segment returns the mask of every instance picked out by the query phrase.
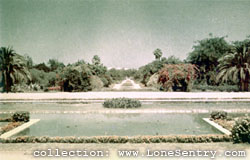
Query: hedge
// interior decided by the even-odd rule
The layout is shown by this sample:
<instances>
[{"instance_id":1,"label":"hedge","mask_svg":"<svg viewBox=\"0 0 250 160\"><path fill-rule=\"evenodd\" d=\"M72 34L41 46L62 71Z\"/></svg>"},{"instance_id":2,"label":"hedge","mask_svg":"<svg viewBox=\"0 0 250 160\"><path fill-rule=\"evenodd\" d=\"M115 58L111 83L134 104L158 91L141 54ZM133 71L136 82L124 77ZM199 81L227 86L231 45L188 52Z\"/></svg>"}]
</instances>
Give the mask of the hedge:
<instances>
[{"instance_id":1,"label":"hedge","mask_svg":"<svg viewBox=\"0 0 250 160\"><path fill-rule=\"evenodd\" d=\"M115 98L107 100L103 103L103 105L106 109L107 108L136 108L141 107L141 102L139 100L128 98Z\"/></svg>"},{"instance_id":2,"label":"hedge","mask_svg":"<svg viewBox=\"0 0 250 160\"><path fill-rule=\"evenodd\" d=\"M222 142L231 142L232 140L233 139L229 136L225 135L197 135L199 136L191 135L180 135L176 136L137 136L133 137L119 136L106 136L84 137L42 137L24 136L12 138L2 139L0 139L0 143L201 143Z\"/></svg>"},{"instance_id":3,"label":"hedge","mask_svg":"<svg viewBox=\"0 0 250 160\"><path fill-rule=\"evenodd\" d=\"M22 125L24 122L11 122L1 128L0 133L0 135L9 131L17 127Z\"/></svg>"}]
</instances>

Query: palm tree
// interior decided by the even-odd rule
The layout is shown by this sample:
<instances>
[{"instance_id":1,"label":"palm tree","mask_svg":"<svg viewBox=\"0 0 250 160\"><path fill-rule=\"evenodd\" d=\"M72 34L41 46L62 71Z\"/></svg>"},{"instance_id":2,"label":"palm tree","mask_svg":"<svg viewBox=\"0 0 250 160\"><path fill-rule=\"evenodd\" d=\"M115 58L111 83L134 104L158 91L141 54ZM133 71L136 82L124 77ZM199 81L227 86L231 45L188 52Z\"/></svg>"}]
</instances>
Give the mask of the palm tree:
<instances>
[{"instance_id":1,"label":"palm tree","mask_svg":"<svg viewBox=\"0 0 250 160\"><path fill-rule=\"evenodd\" d=\"M249 46L247 50L245 46L244 45L243 49L238 49L235 53L231 53L219 59L219 63L218 68L219 68L219 72L217 76L217 82L220 81L225 82L229 80L231 80L234 82L239 84L239 87L240 91L247 91L249 90L250 72L250 48Z\"/></svg>"},{"instance_id":2,"label":"palm tree","mask_svg":"<svg viewBox=\"0 0 250 160\"><path fill-rule=\"evenodd\" d=\"M160 60L160 58L161 58L163 53L162 52L158 47L153 53L154 55L156 60Z\"/></svg>"},{"instance_id":3,"label":"palm tree","mask_svg":"<svg viewBox=\"0 0 250 160\"><path fill-rule=\"evenodd\" d=\"M8 92L11 91L11 86L18 83L22 82L26 82L29 80L31 80L31 75L28 69L27 64L24 58L20 55L16 53L15 52L12 48L8 47L1 47L0 50L0 70L2 71L4 79L4 91Z\"/></svg>"}]
</instances>

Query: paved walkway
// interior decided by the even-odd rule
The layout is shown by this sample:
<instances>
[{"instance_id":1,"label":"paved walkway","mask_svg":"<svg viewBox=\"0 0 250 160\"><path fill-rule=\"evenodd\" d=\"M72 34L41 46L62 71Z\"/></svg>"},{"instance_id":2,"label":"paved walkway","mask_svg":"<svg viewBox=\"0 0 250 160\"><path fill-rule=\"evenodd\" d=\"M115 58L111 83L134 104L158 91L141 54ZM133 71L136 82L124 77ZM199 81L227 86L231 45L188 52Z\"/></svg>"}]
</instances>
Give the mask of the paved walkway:
<instances>
[{"instance_id":1,"label":"paved walkway","mask_svg":"<svg viewBox=\"0 0 250 160\"><path fill-rule=\"evenodd\" d=\"M228 100L241 101L250 101L250 92L76 92L72 93L66 92L53 92L49 93L0 93L0 101L11 100L101 100L111 98L125 97L130 98L134 98L142 100L179 100L177 101L186 100L202 100L207 101L211 100L222 101Z\"/></svg>"}]
</instances>

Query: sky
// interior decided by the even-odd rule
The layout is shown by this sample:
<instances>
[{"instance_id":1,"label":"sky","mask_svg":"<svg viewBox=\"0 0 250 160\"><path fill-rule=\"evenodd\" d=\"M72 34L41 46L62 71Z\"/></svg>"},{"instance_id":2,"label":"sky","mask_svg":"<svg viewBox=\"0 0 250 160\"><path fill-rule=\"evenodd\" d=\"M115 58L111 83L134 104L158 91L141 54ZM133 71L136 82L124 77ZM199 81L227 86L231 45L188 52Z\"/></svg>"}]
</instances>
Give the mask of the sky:
<instances>
[{"instance_id":1,"label":"sky","mask_svg":"<svg viewBox=\"0 0 250 160\"><path fill-rule=\"evenodd\" d=\"M250 0L0 0L0 46L11 46L17 53L29 55L35 63L47 62L49 59L54 58L67 64L82 60L90 62L94 55L99 55L103 64L109 67L114 67L137 68L154 60L153 51L158 48L162 50L164 58L173 55L181 59L185 59L192 50L195 41L209 37L209 32L216 36L228 36L225 40L232 41L245 39L250 33Z\"/></svg>"}]
</instances>

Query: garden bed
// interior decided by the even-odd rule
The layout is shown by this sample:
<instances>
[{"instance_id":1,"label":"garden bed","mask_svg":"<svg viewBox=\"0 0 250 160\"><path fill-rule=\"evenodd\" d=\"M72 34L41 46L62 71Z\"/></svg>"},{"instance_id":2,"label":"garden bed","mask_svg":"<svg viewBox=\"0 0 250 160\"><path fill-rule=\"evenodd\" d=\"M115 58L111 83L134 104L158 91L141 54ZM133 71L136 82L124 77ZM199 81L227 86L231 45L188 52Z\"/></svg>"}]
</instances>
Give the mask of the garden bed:
<instances>
[{"instance_id":1,"label":"garden bed","mask_svg":"<svg viewBox=\"0 0 250 160\"><path fill-rule=\"evenodd\" d=\"M132 137L122 136L104 136L82 137L52 137L42 136L44 137L24 136L16 137L14 138L0 139L0 143L201 143L222 142L231 142L232 140L233 139L229 136L225 135L197 135L199 136L191 135L180 135L176 136L136 136Z\"/></svg>"}]
</instances>

